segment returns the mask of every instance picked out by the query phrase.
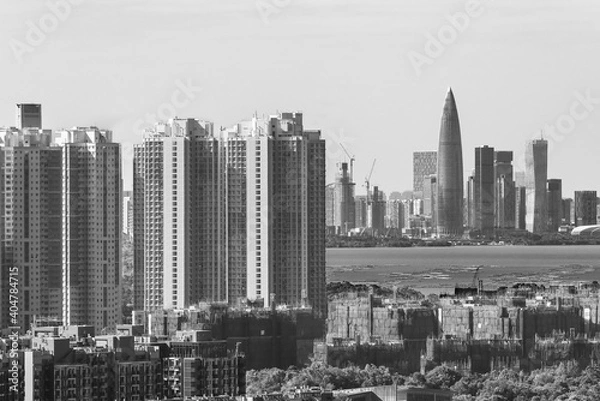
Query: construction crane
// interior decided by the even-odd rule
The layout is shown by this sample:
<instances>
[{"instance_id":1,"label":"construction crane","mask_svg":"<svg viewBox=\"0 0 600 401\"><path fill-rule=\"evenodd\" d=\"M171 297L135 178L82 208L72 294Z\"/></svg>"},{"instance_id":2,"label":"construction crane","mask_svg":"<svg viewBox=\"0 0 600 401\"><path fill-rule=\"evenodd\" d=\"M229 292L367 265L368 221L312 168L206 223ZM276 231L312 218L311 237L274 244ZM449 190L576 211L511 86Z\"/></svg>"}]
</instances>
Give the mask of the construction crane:
<instances>
[{"instance_id":1,"label":"construction crane","mask_svg":"<svg viewBox=\"0 0 600 401\"><path fill-rule=\"evenodd\" d=\"M353 167L355 160L355 156L353 155L351 156L345 147L340 143L341 148L342 148L348 157L350 161L350 180L352 183L354 182L353 177Z\"/></svg>"},{"instance_id":2,"label":"construction crane","mask_svg":"<svg viewBox=\"0 0 600 401\"><path fill-rule=\"evenodd\" d=\"M375 165L376 161L376 159L374 159L369 175L365 178L365 183L367 194L367 204L371 203L370 202L370 182Z\"/></svg>"},{"instance_id":3,"label":"construction crane","mask_svg":"<svg viewBox=\"0 0 600 401\"><path fill-rule=\"evenodd\" d=\"M484 281L479 278L479 271L482 266L477 266L473 277L472 286L470 287L478 289L477 290L477 295L482 295L483 291L483 282Z\"/></svg>"}]
</instances>

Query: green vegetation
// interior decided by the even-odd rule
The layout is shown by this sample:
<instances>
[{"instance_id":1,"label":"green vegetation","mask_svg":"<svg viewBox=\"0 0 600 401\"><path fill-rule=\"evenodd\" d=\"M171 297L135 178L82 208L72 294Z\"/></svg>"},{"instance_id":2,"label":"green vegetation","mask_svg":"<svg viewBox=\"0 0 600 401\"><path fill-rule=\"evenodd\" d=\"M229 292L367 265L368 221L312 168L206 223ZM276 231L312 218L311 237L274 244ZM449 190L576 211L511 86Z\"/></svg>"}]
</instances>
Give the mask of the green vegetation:
<instances>
[{"instance_id":1,"label":"green vegetation","mask_svg":"<svg viewBox=\"0 0 600 401\"><path fill-rule=\"evenodd\" d=\"M359 284L361 283L354 284L347 281L342 282L331 282L327 283L327 294L330 299L339 295L342 295L350 293L367 294L372 292L374 296L390 298L394 296L394 292L393 288L382 286L375 284ZM402 300L422 300L426 297L421 292L405 286L396 289L396 298Z\"/></svg>"},{"instance_id":2,"label":"green vegetation","mask_svg":"<svg viewBox=\"0 0 600 401\"><path fill-rule=\"evenodd\" d=\"M394 377L390 372L388 368L371 365L367 365L362 369L354 366L346 368L338 368L325 365L320 362L314 361L308 366L301 369L292 366L285 370L275 368L256 371L252 370L246 373L247 395L252 395L276 392L286 392L302 386L317 387L330 390L385 385L393 383Z\"/></svg>"},{"instance_id":3,"label":"green vegetation","mask_svg":"<svg viewBox=\"0 0 600 401\"><path fill-rule=\"evenodd\" d=\"M503 241L515 245L600 245L600 239L574 237L569 234L557 233L535 234L524 231L518 231L512 230L510 231L500 231L496 233L497 241Z\"/></svg>"},{"instance_id":4,"label":"green vegetation","mask_svg":"<svg viewBox=\"0 0 600 401\"><path fill-rule=\"evenodd\" d=\"M335 236L328 236L326 240L326 247L331 248L359 248L382 247L412 247L413 245L412 241L406 238L386 238L384 237L378 238L370 236L359 237Z\"/></svg>"},{"instance_id":5,"label":"green vegetation","mask_svg":"<svg viewBox=\"0 0 600 401\"><path fill-rule=\"evenodd\" d=\"M569 234L557 233L535 234L522 230L496 230L495 236L483 236L476 230L471 230L468 234L469 239L464 239L460 241L460 245L482 245L502 242L507 245L600 245L600 239L594 238L584 238L574 237ZM452 246L452 243L446 240L438 239L431 240L417 239L411 239L404 237L392 236L388 237L358 236L353 237L343 236L328 236L326 240L326 248L360 248L383 247L429 247Z\"/></svg>"},{"instance_id":6,"label":"green vegetation","mask_svg":"<svg viewBox=\"0 0 600 401\"><path fill-rule=\"evenodd\" d=\"M255 370L247 372L247 394L252 395L276 392L285 392L301 386L316 386L329 390L385 385L393 383L422 387L451 389L454 393L454 401L524 401L528 400L537 401L567 400L592 401L600 400L600 366L591 366L581 369L576 362L568 361L552 367L527 373L506 369L484 374L462 374L449 368L441 366L435 368L423 375L418 373L408 376L402 376L392 373L386 368L367 365L363 369L353 366L342 369L329 366L314 360L310 365L302 369L291 367L286 370L276 369Z\"/></svg>"},{"instance_id":7,"label":"green vegetation","mask_svg":"<svg viewBox=\"0 0 600 401\"><path fill-rule=\"evenodd\" d=\"M341 236L328 236L326 240L326 248L360 248L383 247L402 247L425 246L451 246L452 244L445 240L431 240L425 241L421 239L411 239L404 237L389 237L357 236L353 237Z\"/></svg>"}]
</instances>

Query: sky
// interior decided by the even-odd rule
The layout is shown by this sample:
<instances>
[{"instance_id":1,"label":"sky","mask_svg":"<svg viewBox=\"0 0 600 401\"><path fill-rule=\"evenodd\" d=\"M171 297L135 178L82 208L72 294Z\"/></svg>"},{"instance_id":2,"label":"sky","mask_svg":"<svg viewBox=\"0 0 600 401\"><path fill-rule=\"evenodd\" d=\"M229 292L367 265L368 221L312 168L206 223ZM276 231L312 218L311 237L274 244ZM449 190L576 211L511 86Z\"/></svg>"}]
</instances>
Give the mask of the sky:
<instances>
[{"instance_id":1,"label":"sky","mask_svg":"<svg viewBox=\"0 0 600 401\"><path fill-rule=\"evenodd\" d=\"M132 144L141 142L142 129L162 117L189 117L213 121L217 129L259 115L288 111L303 111L306 129L321 129L327 142L328 181L334 180L335 164L345 158L340 142L356 158L355 177L358 193L364 192L363 181L377 158L371 181L387 193L412 189L412 152L437 149L440 119L447 87L453 87L461 123L465 179L474 166L474 147L484 145L515 152L515 169L522 169L525 143L543 134L550 144L548 177L563 179L563 197L572 197L574 190L600 190L600 135L600 3L596 0L282 0L24 0L14 1L2 0L0 32L1 85L0 96L0 125L14 125L15 103L27 102L42 103L45 129L93 125L113 131L114 139L123 144L124 188L132 187Z\"/></svg>"}]
</instances>

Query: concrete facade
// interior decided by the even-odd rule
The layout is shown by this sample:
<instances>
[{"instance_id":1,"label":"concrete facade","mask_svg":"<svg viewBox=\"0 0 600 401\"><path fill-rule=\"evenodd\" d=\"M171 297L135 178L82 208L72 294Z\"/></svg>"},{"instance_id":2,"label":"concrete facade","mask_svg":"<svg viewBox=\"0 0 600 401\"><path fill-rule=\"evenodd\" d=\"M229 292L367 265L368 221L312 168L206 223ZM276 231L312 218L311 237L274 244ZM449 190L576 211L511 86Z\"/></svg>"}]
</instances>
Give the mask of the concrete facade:
<instances>
[{"instance_id":1,"label":"concrete facade","mask_svg":"<svg viewBox=\"0 0 600 401\"><path fill-rule=\"evenodd\" d=\"M0 149L2 185L1 210L2 266L12 268L17 275L10 278L8 268L2 273L3 292L7 294L14 277L19 279L19 302L18 325L14 316L9 317L8 296L2 298L2 326L17 325L26 331L36 319L40 321L57 321L66 324L90 324L99 329L115 327L120 318L120 301L122 201L120 145L112 142L112 133L93 127L79 127L69 130L54 131L35 129L7 129L0 131L2 142Z\"/></svg>"},{"instance_id":2,"label":"concrete facade","mask_svg":"<svg viewBox=\"0 0 600 401\"><path fill-rule=\"evenodd\" d=\"M227 291L222 278L226 277L224 270L228 267L224 260L224 208L219 195L223 190L224 181L219 179L222 151L213 133L212 123L189 119L177 119L165 124L157 124L154 129L144 132L144 142L137 146L134 158L134 204L136 209L134 227L141 227L135 232L134 241L135 275L144 279L135 281L138 301L143 296L143 305L136 305L139 309L152 310L177 307L181 308L200 300L227 301ZM192 270L190 266L203 266Z\"/></svg>"},{"instance_id":3,"label":"concrete facade","mask_svg":"<svg viewBox=\"0 0 600 401\"><path fill-rule=\"evenodd\" d=\"M270 307L274 303L298 306L307 304L326 314L325 274L325 143L318 131L304 130L301 113L285 113L265 119L254 118L217 133L213 132L213 123L191 119L174 119L145 133L144 143L135 148L134 175L135 232L136 308L148 310L183 308L201 301L226 303L237 305L248 300Z\"/></svg>"},{"instance_id":4,"label":"concrete facade","mask_svg":"<svg viewBox=\"0 0 600 401\"><path fill-rule=\"evenodd\" d=\"M424 191L423 185L425 177L437 173L437 151L419 151L417 152L413 152L413 190L416 196Z\"/></svg>"}]
</instances>

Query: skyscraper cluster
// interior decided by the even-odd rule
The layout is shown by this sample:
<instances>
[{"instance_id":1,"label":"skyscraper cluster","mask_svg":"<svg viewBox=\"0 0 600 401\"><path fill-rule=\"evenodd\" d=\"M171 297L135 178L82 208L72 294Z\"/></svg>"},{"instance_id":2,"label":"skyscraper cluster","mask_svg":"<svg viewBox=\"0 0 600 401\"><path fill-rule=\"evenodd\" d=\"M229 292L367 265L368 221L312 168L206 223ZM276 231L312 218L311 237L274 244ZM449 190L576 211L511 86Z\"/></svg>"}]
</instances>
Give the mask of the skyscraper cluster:
<instances>
[{"instance_id":1,"label":"skyscraper cluster","mask_svg":"<svg viewBox=\"0 0 600 401\"><path fill-rule=\"evenodd\" d=\"M248 301L266 307L284 304L291 306L309 306L321 313L326 312L325 273L325 144L319 131L305 130L302 113L284 113L268 118L253 118L216 133L212 123L193 119L174 119L144 133L143 143L135 147L134 162L134 206L135 308L150 311L159 309L182 308L200 302L220 302L236 305Z\"/></svg>"},{"instance_id":2,"label":"skyscraper cluster","mask_svg":"<svg viewBox=\"0 0 600 401\"><path fill-rule=\"evenodd\" d=\"M0 272L0 327L14 326L26 330L35 325L93 325L98 331L113 330L121 318L121 254L122 236L134 237L134 308L150 311L185 308L200 302L236 305L310 307L319 313L326 314L325 273L325 143L319 131L305 130L302 113L284 113L266 118L255 118L215 132L213 123L194 119L176 119L159 123L143 134L142 142L134 147L133 191L122 191L121 146L113 141L112 132L93 127L54 130L42 129L41 104L18 104L16 127L0 128ZM352 217L355 206L350 202L347 213Z\"/></svg>"},{"instance_id":3,"label":"skyscraper cluster","mask_svg":"<svg viewBox=\"0 0 600 401\"><path fill-rule=\"evenodd\" d=\"M459 237L471 229L482 235L491 236L497 229L525 229L534 233L556 232L563 227L573 225L579 226L596 224L598 203L595 191L576 191L574 200L562 198L562 181L558 179L548 179L548 142L541 137L527 142L525 150L525 168L523 172L514 171L512 151L497 150L488 145L475 147L475 166L463 189L463 174L461 132L456 103L453 92L449 88L444 104L437 152L413 152L413 192L407 212L425 222L419 229L419 233L432 234L444 237ZM410 221L417 220L410 216L405 227L412 228ZM413 235L415 231L405 230Z\"/></svg>"},{"instance_id":4,"label":"skyscraper cluster","mask_svg":"<svg viewBox=\"0 0 600 401\"><path fill-rule=\"evenodd\" d=\"M112 141L112 132L93 127L78 127L66 130L42 130L41 104L18 104L17 109L17 127L0 128L0 234L1 272L0 323L1 327L16 326L25 331L35 322L59 322L66 325L89 324L100 330L114 327L120 318L121 216L121 146ZM19 313L9 314L16 307Z\"/></svg>"},{"instance_id":5,"label":"skyscraper cluster","mask_svg":"<svg viewBox=\"0 0 600 401\"><path fill-rule=\"evenodd\" d=\"M513 151L496 151L492 146L475 147L475 168L467 180L466 213L466 227L474 229L486 235L491 235L496 228L515 229L515 183L513 177Z\"/></svg>"}]
</instances>

